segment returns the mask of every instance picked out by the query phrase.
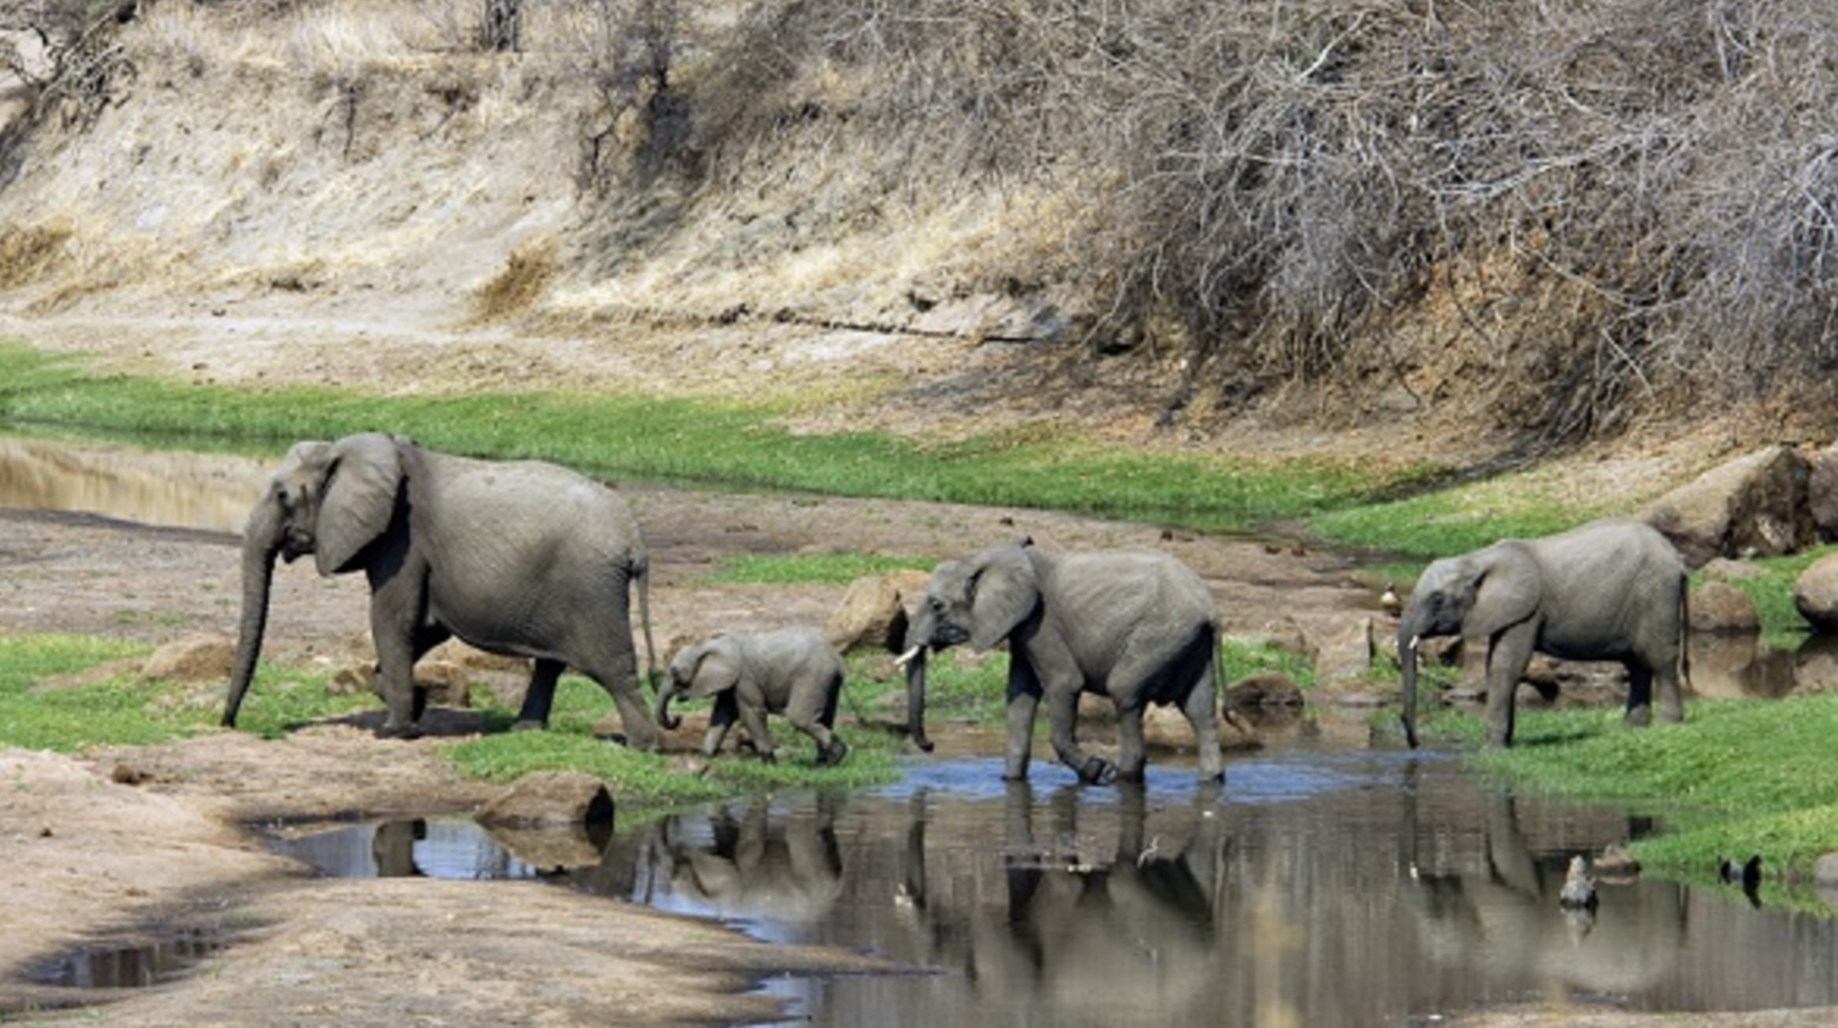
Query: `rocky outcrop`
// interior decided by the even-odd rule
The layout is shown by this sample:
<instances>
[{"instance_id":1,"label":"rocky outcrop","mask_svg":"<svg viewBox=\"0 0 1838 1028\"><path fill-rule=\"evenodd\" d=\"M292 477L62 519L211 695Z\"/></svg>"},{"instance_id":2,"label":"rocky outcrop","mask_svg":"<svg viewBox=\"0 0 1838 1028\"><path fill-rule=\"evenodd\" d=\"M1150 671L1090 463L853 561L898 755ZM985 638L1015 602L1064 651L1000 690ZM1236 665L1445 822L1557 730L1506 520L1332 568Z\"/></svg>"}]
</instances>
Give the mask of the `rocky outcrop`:
<instances>
[{"instance_id":1,"label":"rocky outcrop","mask_svg":"<svg viewBox=\"0 0 1838 1028\"><path fill-rule=\"evenodd\" d=\"M1645 520L1672 540L1689 566L1698 567L1717 557L1773 556L1798 551L1814 543L1819 536L1808 503L1809 462L1795 448L1776 444L1715 468L1655 501L1645 513Z\"/></svg>"}]
</instances>

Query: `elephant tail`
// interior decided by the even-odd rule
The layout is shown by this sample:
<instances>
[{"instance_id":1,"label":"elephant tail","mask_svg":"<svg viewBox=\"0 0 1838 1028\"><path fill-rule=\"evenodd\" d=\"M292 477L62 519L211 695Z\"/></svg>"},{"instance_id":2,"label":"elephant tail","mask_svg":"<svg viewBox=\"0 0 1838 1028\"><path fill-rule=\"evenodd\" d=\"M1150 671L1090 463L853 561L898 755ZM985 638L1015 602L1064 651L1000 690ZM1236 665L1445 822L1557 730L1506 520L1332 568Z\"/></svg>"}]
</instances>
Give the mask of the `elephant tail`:
<instances>
[{"instance_id":1,"label":"elephant tail","mask_svg":"<svg viewBox=\"0 0 1838 1028\"><path fill-rule=\"evenodd\" d=\"M1690 631L1689 602L1689 582L1681 572L1678 603L1679 609L1678 651L1677 666L1678 681L1681 692L1689 692L1690 686L1689 635Z\"/></svg>"},{"instance_id":2,"label":"elephant tail","mask_svg":"<svg viewBox=\"0 0 1838 1028\"><path fill-rule=\"evenodd\" d=\"M631 575L636 589L640 621L646 650L646 667L644 681L655 693L659 687L659 676L653 635L649 596L650 576L648 556L640 552L633 561Z\"/></svg>"}]
</instances>

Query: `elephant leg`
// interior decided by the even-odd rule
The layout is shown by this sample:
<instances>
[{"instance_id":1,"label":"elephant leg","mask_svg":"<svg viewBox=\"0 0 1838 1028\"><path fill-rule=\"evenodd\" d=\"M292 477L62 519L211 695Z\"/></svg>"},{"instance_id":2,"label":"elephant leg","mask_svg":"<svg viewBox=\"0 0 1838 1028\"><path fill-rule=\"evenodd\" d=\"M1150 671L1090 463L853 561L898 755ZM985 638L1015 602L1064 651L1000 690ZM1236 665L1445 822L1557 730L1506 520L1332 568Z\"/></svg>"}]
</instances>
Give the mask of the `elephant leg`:
<instances>
[{"instance_id":1,"label":"elephant leg","mask_svg":"<svg viewBox=\"0 0 1838 1028\"><path fill-rule=\"evenodd\" d=\"M533 661L531 675L520 710L513 728L517 730L547 729L558 680L565 667L560 661L547 658L538 658Z\"/></svg>"},{"instance_id":2,"label":"elephant leg","mask_svg":"<svg viewBox=\"0 0 1838 1028\"><path fill-rule=\"evenodd\" d=\"M1487 657L1486 745L1498 747L1510 747L1513 739L1516 713L1515 694L1532 654L1536 631L1533 622L1521 622L1499 633L1491 642Z\"/></svg>"},{"instance_id":3,"label":"elephant leg","mask_svg":"<svg viewBox=\"0 0 1838 1028\"><path fill-rule=\"evenodd\" d=\"M419 735L417 706L414 698L413 667L417 656L414 632L400 623L394 604L384 602L380 596L372 606L371 628L377 655L375 684L386 705L386 719L378 734L389 738L413 738Z\"/></svg>"},{"instance_id":4,"label":"elephant leg","mask_svg":"<svg viewBox=\"0 0 1838 1028\"><path fill-rule=\"evenodd\" d=\"M619 618L620 626L612 638L625 640L623 647L616 642L581 656L575 666L602 686L612 698L621 720L626 744L641 751L655 751L661 742L661 732L643 698L639 683L636 656L632 649L630 629L624 618Z\"/></svg>"},{"instance_id":5,"label":"elephant leg","mask_svg":"<svg viewBox=\"0 0 1838 1028\"><path fill-rule=\"evenodd\" d=\"M1645 727L1652 721L1652 693L1653 675L1651 670L1640 660L1627 660L1625 665L1628 675L1628 694L1623 721L1625 727Z\"/></svg>"},{"instance_id":6,"label":"elephant leg","mask_svg":"<svg viewBox=\"0 0 1838 1028\"><path fill-rule=\"evenodd\" d=\"M1683 686L1680 679L1678 657L1674 655L1658 665L1654 673L1657 686L1658 717L1659 723L1674 724L1684 721Z\"/></svg>"},{"instance_id":7,"label":"elephant leg","mask_svg":"<svg viewBox=\"0 0 1838 1028\"><path fill-rule=\"evenodd\" d=\"M757 752L764 761L770 763L776 761L776 746L767 728L766 713L763 707L754 703L738 702L740 722L753 740Z\"/></svg>"},{"instance_id":8,"label":"elephant leg","mask_svg":"<svg viewBox=\"0 0 1838 1028\"><path fill-rule=\"evenodd\" d=\"M413 659L411 663L411 683L413 680L413 665L432 649L451 638L451 632L443 627L431 625L424 627L416 633L413 645ZM415 683L412 688L412 716L417 725L425 714L429 697L429 690Z\"/></svg>"},{"instance_id":9,"label":"elephant leg","mask_svg":"<svg viewBox=\"0 0 1838 1028\"><path fill-rule=\"evenodd\" d=\"M1026 781L1030 761L1035 719L1041 695L1039 683L1017 655L1011 654L1011 659L1006 699L1006 757L1004 778L1010 781Z\"/></svg>"},{"instance_id":10,"label":"elephant leg","mask_svg":"<svg viewBox=\"0 0 1838 1028\"><path fill-rule=\"evenodd\" d=\"M737 708L735 699L731 691L726 691L717 696L711 711L709 726L704 738L703 752L706 757L713 757L718 754L728 732L737 717Z\"/></svg>"},{"instance_id":11,"label":"elephant leg","mask_svg":"<svg viewBox=\"0 0 1838 1028\"><path fill-rule=\"evenodd\" d=\"M1077 707L1080 690L1075 686L1051 686L1046 689L1051 742L1060 761L1074 770L1084 784L1107 784L1117 778L1118 766L1100 756L1086 753L1078 744L1076 732ZM1136 727L1137 745L1142 744L1139 715Z\"/></svg>"},{"instance_id":12,"label":"elephant leg","mask_svg":"<svg viewBox=\"0 0 1838 1028\"><path fill-rule=\"evenodd\" d=\"M1123 782L1134 783L1143 781L1146 762L1146 745L1143 726L1144 704L1139 702L1131 704L1118 703L1117 708L1119 755L1114 779Z\"/></svg>"},{"instance_id":13,"label":"elephant leg","mask_svg":"<svg viewBox=\"0 0 1838 1028\"><path fill-rule=\"evenodd\" d=\"M1217 725L1218 711L1217 698L1211 684L1212 669L1210 665L1202 670L1203 680L1191 687L1182 706L1183 713L1193 729L1198 753L1200 779L1207 782L1223 782L1224 772Z\"/></svg>"},{"instance_id":14,"label":"elephant leg","mask_svg":"<svg viewBox=\"0 0 1838 1028\"><path fill-rule=\"evenodd\" d=\"M806 704L795 704L786 713L787 720L793 727L811 738L817 744L818 764L837 763L848 748L843 746L823 720L821 710L813 713Z\"/></svg>"}]
</instances>

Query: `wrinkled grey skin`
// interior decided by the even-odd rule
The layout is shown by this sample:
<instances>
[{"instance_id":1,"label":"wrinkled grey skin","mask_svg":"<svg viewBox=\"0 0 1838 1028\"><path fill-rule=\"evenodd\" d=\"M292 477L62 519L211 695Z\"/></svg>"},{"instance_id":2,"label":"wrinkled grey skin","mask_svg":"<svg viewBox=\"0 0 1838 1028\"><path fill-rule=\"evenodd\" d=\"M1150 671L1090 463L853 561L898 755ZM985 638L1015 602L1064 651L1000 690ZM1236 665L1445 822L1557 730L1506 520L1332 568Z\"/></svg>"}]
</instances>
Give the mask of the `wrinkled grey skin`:
<instances>
[{"instance_id":1,"label":"wrinkled grey skin","mask_svg":"<svg viewBox=\"0 0 1838 1028\"><path fill-rule=\"evenodd\" d=\"M818 764L839 763L849 747L831 731L845 674L844 662L820 634L802 628L755 634L724 633L681 650L672 660L657 696L656 720L672 730L681 722L668 711L674 697L716 698L702 751L714 757L737 717L759 755L767 761L775 760L776 748L766 726L767 713L780 714L816 742Z\"/></svg>"},{"instance_id":2,"label":"wrinkled grey skin","mask_svg":"<svg viewBox=\"0 0 1838 1028\"><path fill-rule=\"evenodd\" d=\"M659 734L640 693L629 606L632 586L637 588L648 658L655 668L649 620L647 558L636 520L618 494L558 465L535 462L487 462L431 452L403 437L367 432L330 442L304 441L291 448L251 513L244 531L242 612L236 660L222 724L233 727L261 650L276 556L291 561L311 553L321 575L364 571L371 590L371 630L377 650L377 684L388 708L382 736L414 736L427 698L411 681L414 661L451 636L490 652L533 658L533 670L517 727L546 727L558 676L569 665L597 681L614 697L631 746L654 750Z\"/></svg>"},{"instance_id":3,"label":"wrinkled grey skin","mask_svg":"<svg viewBox=\"0 0 1838 1028\"><path fill-rule=\"evenodd\" d=\"M1453 635L1487 644L1486 743L1491 746L1510 747L1514 729L1514 693L1534 650L1559 659L1620 661L1628 668L1630 688L1623 722L1634 727L1651 721L1653 696L1657 685L1660 721L1683 720L1682 688L1688 685L1686 659L1686 571L1674 546L1654 528L1637 521L1606 518L1557 535L1529 540L1510 539L1471 553L1435 561L1421 575L1399 622L1398 639L1403 679L1403 726L1410 746L1418 745L1415 727L1417 639Z\"/></svg>"},{"instance_id":4,"label":"wrinkled grey skin","mask_svg":"<svg viewBox=\"0 0 1838 1028\"><path fill-rule=\"evenodd\" d=\"M1216 729L1218 616L1214 599L1201 577L1173 557L1155 550L1121 550L1053 555L1027 542L995 546L962 561L945 561L935 569L907 631L906 654L910 732L921 749L932 748L924 729L926 653L965 642L983 652L1006 640L1010 648L1005 779L1026 779L1037 707L1045 699L1055 754L1085 782L1141 781L1146 760L1141 715L1150 702L1177 705L1192 724L1199 752L1201 779L1216 781L1224 776ZM1107 696L1117 704L1120 752L1116 765L1079 747L1075 732L1077 699L1084 690Z\"/></svg>"}]
</instances>

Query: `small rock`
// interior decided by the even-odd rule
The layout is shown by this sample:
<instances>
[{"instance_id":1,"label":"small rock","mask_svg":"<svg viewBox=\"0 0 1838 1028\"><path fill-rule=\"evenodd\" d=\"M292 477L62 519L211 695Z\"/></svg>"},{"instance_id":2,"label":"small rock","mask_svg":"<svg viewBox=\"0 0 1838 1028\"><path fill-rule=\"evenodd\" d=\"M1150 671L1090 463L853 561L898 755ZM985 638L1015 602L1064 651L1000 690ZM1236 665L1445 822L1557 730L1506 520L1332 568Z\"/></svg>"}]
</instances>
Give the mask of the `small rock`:
<instances>
[{"instance_id":1,"label":"small rock","mask_svg":"<svg viewBox=\"0 0 1838 1028\"><path fill-rule=\"evenodd\" d=\"M486 805L475 817L481 824L520 827L547 825L611 823L614 815L614 801L602 780L586 773L568 771L544 771L528 774L519 779L503 794Z\"/></svg>"},{"instance_id":2,"label":"small rock","mask_svg":"<svg viewBox=\"0 0 1838 1028\"><path fill-rule=\"evenodd\" d=\"M234 645L226 639L207 636L196 636L170 642L157 648L142 664L139 675L143 681L185 682L229 679L234 659Z\"/></svg>"}]
</instances>

